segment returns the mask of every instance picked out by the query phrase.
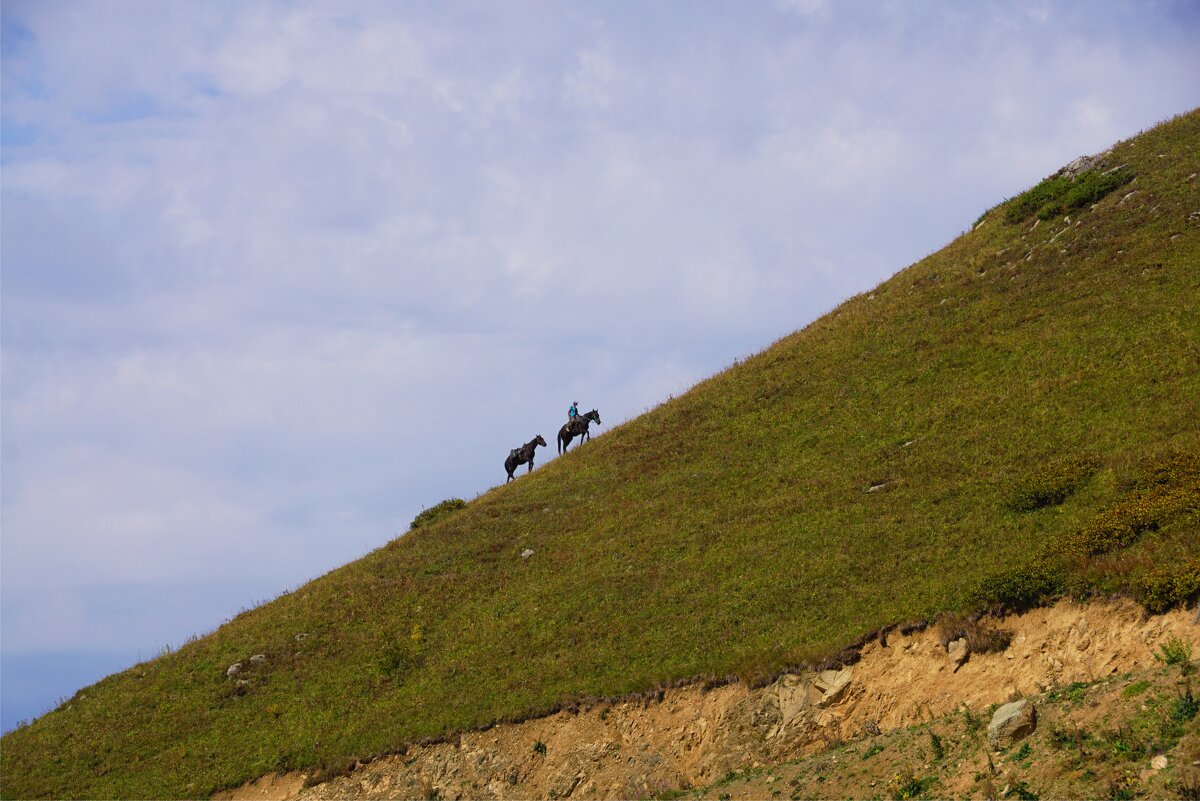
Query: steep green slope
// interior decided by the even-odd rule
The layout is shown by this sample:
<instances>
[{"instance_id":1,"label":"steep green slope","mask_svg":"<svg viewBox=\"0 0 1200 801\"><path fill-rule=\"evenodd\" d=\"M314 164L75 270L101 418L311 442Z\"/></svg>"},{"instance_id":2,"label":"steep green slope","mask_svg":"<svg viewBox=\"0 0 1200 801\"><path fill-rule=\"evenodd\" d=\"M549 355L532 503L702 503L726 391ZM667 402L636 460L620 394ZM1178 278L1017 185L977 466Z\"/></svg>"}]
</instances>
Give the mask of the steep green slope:
<instances>
[{"instance_id":1,"label":"steep green slope","mask_svg":"<svg viewBox=\"0 0 1200 801\"><path fill-rule=\"evenodd\" d=\"M179 649L102 681L3 741L0 762L4 797L201 796L271 770L320 766L338 771L350 758L396 749L404 742L536 713L581 697L631 693L694 676L757 675L836 653L862 635L883 626L1001 600L1017 602L1059 592L1126 591L1165 606L1200 592L1200 467L1200 123L1195 111L1114 148L1095 174L1122 164L1122 185L1073 209L1068 186L1039 186L1036 208L1013 212L1021 197L990 211L971 233L748 360L536 471ZM225 676L234 661L247 665L236 677Z\"/></svg>"}]
</instances>

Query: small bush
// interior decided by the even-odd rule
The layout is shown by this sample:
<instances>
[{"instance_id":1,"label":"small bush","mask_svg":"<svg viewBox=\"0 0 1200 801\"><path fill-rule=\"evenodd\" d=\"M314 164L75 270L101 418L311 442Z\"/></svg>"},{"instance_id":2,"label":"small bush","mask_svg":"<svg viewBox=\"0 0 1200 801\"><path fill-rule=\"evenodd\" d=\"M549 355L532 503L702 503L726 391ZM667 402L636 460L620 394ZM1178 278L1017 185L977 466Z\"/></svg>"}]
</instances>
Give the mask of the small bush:
<instances>
[{"instance_id":1,"label":"small bush","mask_svg":"<svg viewBox=\"0 0 1200 801\"><path fill-rule=\"evenodd\" d=\"M1019 223L1040 212L1040 210L1059 204L1060 198L1069 190L1071 183L1070 179L1060 176L1051 176L1025 192L1004 204L1004 220L1011 224Z\"/></svg>"},{"instance_id":2,"label":"small bush","mask_svg":"<svg viewBox=\"0 0 1200 801\"><path fill-rule=\"evenodd\" d=\"M976 604L993 609L1019 611L1028 609L1061 592L1064 585L1065 573L1060 568L1044 563L1037 563L1026 566L1015 568L997 573L982 580L974 594Z\"/></svg>"},{"instance_id":3,"label":"small bush","mask_svg":"<svg viewBox=\"0 0 1200 801\"><path fill-rule=\"evenodd\" d=\"M413 530L430 525L448 516L458 510L466 507L466 501L458 498L452 498L443 501L434 506L419 513L413 520L409 528Z\"/></svg>"},{"instance_id":4,"label":"small bush","mask_svg":"<svg viewBox=\"0 0 1200 801\"><path fill-rule=\"evenodd\" d=\"M1195 559L1180 566L1172 566L1162 567L1151 572L1142 579L1138 594L1138 599L1152 614L1161 614L1172 608L1189 603L1200 597L1200 559Z\"/></svg>"},{"instance_id":5,"label":"small bush","mask_svg":"<svg viewBox=\"0 0 1200 801\"><path fill-rule=\"evenodd\" d=\"M944 746L939 736L934 731L929 731L931 755L934 761L940 761L944 758L945 754Z\"/></svg>"},{"instance_id":6,"label":"small bush","mask_svg":"<svg viewBox=\"0 0 1200 801\"><path fill-rule=\"evenodd\" d=\"M1184 691L1176 698L1171 711L1171 718L1176 721L1181 722L1186 722L1195 718L1200 709L1200 702L1197 701L1194 695L1189 681Z\"/></svg>"},{"instance_id":7,"label":"small bush","mask_svg":"<svg viewBox=\"0 0 1200 801\"><path fill-rule=\"evenodd\" d=\"M1130 182L1134 176L1132 172L1122 169L1103 173L1089 169L1072 179L1062 175L1051 176L1029 190L1004 204L1004 220L1011 224L1019 223L1035 215L1042 220L1047 220L1096 202L1114 190Z\"/></svg>"},{"instance_id":8,"label":"small bush","mask_svg":"<svg viewBox=\"0 0 1200 801\"><path fill-rule=\"evenodd\" d=\"M1062 503L1089 480L1101 465L1094 456L1075 456L1042 465L1010 489L1005 504L1009 509L1018 512L1028 512Z\"/></svg>"},{"instance_id":9,"label":"small bush","mask_svg":"<svg viewBox=\"0 0 1200 801\"><path fill-rule=\"evenodd\" d=\"M1161 485L1141 492L1103 512L1077 532L1067 537L1063 544L1068 548L1090 555L1097 555L1128 547L1146 531L1157 530L1160 526L1184 512L1200 509L1200 485L1181 486Z\"/></svg>"},{"instance_id":10,"label":"small bush","mask_svg":"<svg viewBox=\"0 0 1200 801\"><path fill-rule=\"evenodd\" d=\"M1130 182L1134 177L1131 171L1123 169L1102 173L1091 170L1086 171L1077 176L1071 187L1066 191L1061 200L1064 211L1071 211L1094 203L1116 189Z\"/></svg>"},{"instance_id":11,"label":"small bush","mask_svg":"<svg viewBox=\"0 0 1200 801\"><path fill-rule=\"evenodd\" d=\"M1142 461L1136 474L1121 479L1116 486L1125 493L1164 486L1181 486L1200 483L1200 453L1188 451L1159 454Z\"/></svg>"},{"instance_id":12,"label":"small bush","mask_svg":"<svg viewBox=\"0 0 1200 801\"><path fill-rule=\"evenodd\" d=\"M1086 754L1087 747L1094 738L1084 730L1076 726L1073 730L1069 730L1055 726L1051 728L1050 742L1053 748L1060 750L1064 748L1077 751L1082 755Z\"/></svg>"},{"instance_id":13,"label":"small bush","mask_svg":"<svg viewBox=\"0 0 1200 801\"><path fill-rule=\"evenodd\" d=\"M891 798L895 801L906 801L910 799L918 799L927 797L927 791L936 781L936 777L932 776L919 779L912 771L905 771L904 773L896 774L889 784Z\"/></svg>"},{"instance_id":14,"label":"small bush","mask_svg":"<svg viewBox=\"0 0 1200 801\"><path fill-rule=\"evenodd\" d=\"M978 733L982 727L983 723L981 717L973 713L967 704L963 704L961 709L964 721L964 728L967 733L972 735Z\"/></svg>"},{"instance_id":15,"label":"small bush","mask_svg":"<svg viewBox=\"0 0 1200 801\"><path fill-rule=\"evenodd\" d=\"M1191 643L1177 636L1172 636L1164 643L1159 646L1159 653L1155 654L1155 658L1166 665L1177 665L1186 666L1190 664L1192 656L1192 647Z\"/></svg>"}]
</instances>

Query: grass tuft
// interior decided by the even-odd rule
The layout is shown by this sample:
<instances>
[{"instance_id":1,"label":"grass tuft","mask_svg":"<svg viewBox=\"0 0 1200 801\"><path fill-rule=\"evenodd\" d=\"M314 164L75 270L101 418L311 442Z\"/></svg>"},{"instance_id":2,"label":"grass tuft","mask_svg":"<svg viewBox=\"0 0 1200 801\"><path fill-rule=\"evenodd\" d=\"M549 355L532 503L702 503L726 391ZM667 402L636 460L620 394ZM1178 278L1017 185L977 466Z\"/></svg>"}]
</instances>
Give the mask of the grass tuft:
<instances>
[{"instance_id":1,"label":"grass tuft","mask_svg":"<svg viewBox=\"0 0 1200 801\"><path fill-rule=\"evenodd\" d=\"M1084 455L1055 460L1036 469L1010 489L1005 505L1015 512L1029 512L1062 503L1094 475L1100 464L1096 456Z\"/></svg>"},{"instance_id":2,"label":"grass tuft","mask_svg":"<svg viewBox=\"0 0 1200 801\"><path fill-rule=\"evenodd\" d=\"M468 502L459 498L452 498L443 501L428 509L424 510L414 517L409 529L414 530L428 526L444 519L458 510L466 508Z\"/></svg>"}]
</instances>

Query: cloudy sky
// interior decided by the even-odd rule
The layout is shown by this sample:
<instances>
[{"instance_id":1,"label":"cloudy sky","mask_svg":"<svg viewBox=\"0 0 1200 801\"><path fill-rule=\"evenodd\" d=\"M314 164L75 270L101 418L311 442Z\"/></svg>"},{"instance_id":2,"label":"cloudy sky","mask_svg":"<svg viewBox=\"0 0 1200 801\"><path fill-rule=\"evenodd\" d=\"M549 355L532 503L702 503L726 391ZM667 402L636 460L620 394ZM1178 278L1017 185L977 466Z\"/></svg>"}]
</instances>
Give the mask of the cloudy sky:
<instances>
[{"instance_id":1,"label":"cloudy sky","mask_svg":"<svg viewBox=\"0 0 1200 801\"><path fill-rule=\"evenodd\" d=\"M59 698L387 542L423 508L452 495L469 498L502 481L506 450L540 433L551 440L571 399L601 410L606 430L780 337L951 240L987 208L1070 161L1200 104L1200 15L1194 2L492 2L4 2L2 9L2 491L0 553L0 659L3 729L48 710Z\"/></svg>"}]
</instances>

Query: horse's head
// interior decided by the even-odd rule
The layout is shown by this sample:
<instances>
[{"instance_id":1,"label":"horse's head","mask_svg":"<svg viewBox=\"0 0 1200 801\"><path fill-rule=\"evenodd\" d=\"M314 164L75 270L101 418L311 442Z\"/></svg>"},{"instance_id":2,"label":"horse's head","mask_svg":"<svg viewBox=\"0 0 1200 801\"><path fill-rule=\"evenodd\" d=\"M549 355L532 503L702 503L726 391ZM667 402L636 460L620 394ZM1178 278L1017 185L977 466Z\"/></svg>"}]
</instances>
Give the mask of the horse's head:
<instances>
[{"instance_id":1,"label":"horse's head","mask_svg":"<svg viewBox=\"0 0 1200 801\"><path fill-rule=\"evenodd\" d=\"M548 446L542 435L538 434L535 440L536 443L544 447L548 447Z\"/></svg>"},{"instance_id":2,"label":"horse's head","mask_svg":"<svg viewBox=\"0 0 1200 801\"><path fill-rule=\"evenodd\" d=\"M602 424L597 410L593 409L584 416L589 419L594 421L598 425Z\"/></svg>"}]
</instances>

